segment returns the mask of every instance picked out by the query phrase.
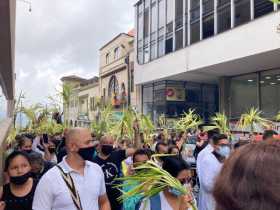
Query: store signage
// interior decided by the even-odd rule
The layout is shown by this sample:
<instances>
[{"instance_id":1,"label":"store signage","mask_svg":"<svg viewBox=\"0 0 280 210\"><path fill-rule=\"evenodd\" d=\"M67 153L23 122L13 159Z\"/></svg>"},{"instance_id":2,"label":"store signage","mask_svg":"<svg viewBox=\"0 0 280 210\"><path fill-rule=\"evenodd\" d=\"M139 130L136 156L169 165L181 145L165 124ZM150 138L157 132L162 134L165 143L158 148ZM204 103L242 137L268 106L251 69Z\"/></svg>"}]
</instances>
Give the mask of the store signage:
<instances>
[{"instance_id":1,"label":"store signage","mask_svg":"<svg viewBox=\"0 0 280 210\"><path fill-rule=\"evenodd\" d=\"M166 90L166 100L169 101L185 101L186 94L185 93L185 89L182 87L167 87Z\"/></svg>"}]
</instances>

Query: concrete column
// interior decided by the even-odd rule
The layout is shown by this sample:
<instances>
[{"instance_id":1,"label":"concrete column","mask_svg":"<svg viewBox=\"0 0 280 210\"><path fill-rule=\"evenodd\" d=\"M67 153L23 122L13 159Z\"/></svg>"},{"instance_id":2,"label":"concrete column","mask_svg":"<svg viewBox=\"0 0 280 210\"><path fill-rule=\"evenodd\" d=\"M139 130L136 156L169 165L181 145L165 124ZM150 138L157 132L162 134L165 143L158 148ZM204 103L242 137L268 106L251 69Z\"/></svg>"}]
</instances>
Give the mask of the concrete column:
<instances>
[{"instance_id":1,"label":"concrete column","mask_svg":"<svg viewBox=\"0 0 280 210\"><path fill-rule=\"evenodd\" d=\"M13 118L14 111L15 101L13 100L8 100L7 103L7 117L9 118Z\"/></svg>"},{"instance_id":2,"label":"concrete column","mask_svg":"<svg viewBox=\"0 0 280 210\"><path fill-rule=\"evenodd\" d=\"M228 77L222 77L220 78L219 79L219 106L220 112L224 112L227 116L230 116L230 78Z\"/></svg>"}]
</instances>

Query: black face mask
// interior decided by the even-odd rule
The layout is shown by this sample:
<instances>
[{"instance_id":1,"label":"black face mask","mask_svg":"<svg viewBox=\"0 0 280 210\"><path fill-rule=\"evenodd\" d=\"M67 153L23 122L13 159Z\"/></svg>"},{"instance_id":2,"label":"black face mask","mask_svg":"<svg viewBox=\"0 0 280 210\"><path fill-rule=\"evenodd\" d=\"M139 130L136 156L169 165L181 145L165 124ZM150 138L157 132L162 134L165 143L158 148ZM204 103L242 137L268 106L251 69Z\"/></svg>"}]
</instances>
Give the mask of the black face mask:
<instances>
[{"instance_id":1,"label":"black face mask","mask_svg":"<svg viewBox=\"0 0 280 210\"><path fill-rule=\"evenodd\" d=\"M85 148L80 148L78 152L79 155L85 160L91 161L93 158L94 153L95 151L95 147L89 147Z\"/></svg>"},{"instance_id":2,"label":"black face mask","mask_svg":"<svg viewBox=\"0 0 280 210\"><path fill-rule=\"evenodd\" d=\"M102 145L101 151L105 156L106 154L106 156L111 154L113 150L113 145Z\"/></svg>"},{"instance_id":3,"label":"black face mask","mask_svg":"<svg viewBox=\"0 0 280 210\"><path fill-rule=\"evenodd\" d=\"M31 172L27 172L27 173L21 176L16 176L12 177L11 175L10 180L10 182L13 184L18 185L22 185L27 182L27 181L31 176Z\"/></svg>"},{"instance_id":4,"label":"black face mask","mask_svg":"<svg viewBox=\"0 0 280 210\"><path fill-rule=\"evenodd\" d=\"M30 154L32 151L33 150L23 150L24 152Z\"/></svg>"},{"instance_id":5,"label":"black face mask","mask_svg":"<svg viewBox=\"0 0 280 210\"><path fill-rule=\"evenodd\" d=\"M56 149L57 148L48 148L48 149L51 154L55 153Z\"/></svg>"}]
</instances>

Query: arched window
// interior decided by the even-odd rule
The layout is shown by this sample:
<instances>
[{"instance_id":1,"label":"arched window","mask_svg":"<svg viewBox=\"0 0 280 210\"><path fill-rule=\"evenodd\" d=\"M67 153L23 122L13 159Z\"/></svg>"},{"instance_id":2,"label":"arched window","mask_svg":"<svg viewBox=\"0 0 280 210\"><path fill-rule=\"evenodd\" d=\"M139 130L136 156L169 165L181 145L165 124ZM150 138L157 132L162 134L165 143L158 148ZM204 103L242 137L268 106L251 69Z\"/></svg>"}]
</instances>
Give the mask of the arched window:
<instances>
[{"instance_id":1,"label":"arched window","mask_svg":"<svg viewBox=\"0 0 280 210\"><path fill-rule=\"evenodd\" d=\"M115 47L114 54L114 59L116 60L120 58L120 49L118 46L116 49Z\"/></svg>"},{"instance_id":2,"label":"arched window","mask_svg":"<svg viewBox=\"0 0 280 210\"><path fill-rule=\"evenodd\" d=\"M106 64L109 64L110 60L110 53L107 53L106 56Z\"/></svg>"},{"instance_id":3,"label":"arched window","mask_svg":"<svg viewBox=\"0 0 280 210\"><path fill-rule=\"evenodd\" d=\"M108 95L110 97L112 97L114 95L118 95L119 93L119 87L117 79L115 75L113 76L112 76L109 82Z\"/></svg>"}]
</instances>

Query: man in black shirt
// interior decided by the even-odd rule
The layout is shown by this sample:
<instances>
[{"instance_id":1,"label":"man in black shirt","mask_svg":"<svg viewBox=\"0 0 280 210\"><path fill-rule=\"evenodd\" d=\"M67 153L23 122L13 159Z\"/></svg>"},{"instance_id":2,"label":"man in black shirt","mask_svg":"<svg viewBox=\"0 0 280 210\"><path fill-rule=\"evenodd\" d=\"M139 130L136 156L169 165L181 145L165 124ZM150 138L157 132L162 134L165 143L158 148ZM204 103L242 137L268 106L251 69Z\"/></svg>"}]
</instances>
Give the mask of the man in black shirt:
<instances>
[{"instance_id":1,"label":"man in black shirt","mask_svg":"<svg viewBox=\"0 0 280 210\"><path fill-rule=\"evenodd\" d=\"M122 176L121 167L121 162L127 158L128 156L132 156L133 155L135 150L133 148L129 148L125 150L114 150L113 146L114 142L113 138L109 136L103 136L100 141L99 150L99 154L94 158L93 162L94 162L101 166L102 169L104 174L107 194L110 201L111 207L111 209L116 210L120 210L122 209L122 205L121 203L117 201L117 198L121 196L121 192L117 189L114 186L120 183L114 179Z\"/></svg>"}]
</instances>

